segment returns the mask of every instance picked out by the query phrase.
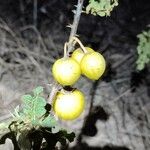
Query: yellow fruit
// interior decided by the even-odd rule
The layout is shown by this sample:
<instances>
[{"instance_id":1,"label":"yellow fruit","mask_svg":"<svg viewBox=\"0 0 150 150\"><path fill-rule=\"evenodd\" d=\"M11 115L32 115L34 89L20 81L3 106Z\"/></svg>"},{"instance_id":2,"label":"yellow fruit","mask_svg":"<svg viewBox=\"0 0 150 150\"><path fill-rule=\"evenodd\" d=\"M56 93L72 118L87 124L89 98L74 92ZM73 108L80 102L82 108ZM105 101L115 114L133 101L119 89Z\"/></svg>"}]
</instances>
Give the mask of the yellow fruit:
<instances>
[{"instance_id":1,"label":"yellow fruit","mask_svg":"<svg viewBox=\"0 0 150 150\"><path fill-rule=\"evenodd\" d=\"M103 56L100 53L96 52L92 52L94 53L89 53L85 54L81 61L81 68L82 74L89 78L90 79L94 80L98 80L101 77L105 70L106 66L105 60Z\"/></svg>"},{"instance_id":2,"label":"yellow fruit","mask_svg":"<svg viewBox=\"0 0 150 150\"><path fill-rule=\"evenodd\" d=\"M83 111L84 110L85 102L84 96L82 92L78 90L74 90L74 91L67 92L65 91L61 91L57 93L59 94L57 94L55 99L54 100L52 105L53 107L53 109L56 114L60 119L67 120L72 120L78 118Z\"/></svg>"},{"instance_id":3,"label":"yellow fruit","mask_svg":"<svg viewBox=\"0 0 150 150\"><path fill-rule=\"evenodd\" d=\"M85 54L81 48L77 48L79 49L74 50L74 52L73 52L71 57L74 59L80 64L81 61L83 57L86 53ZM87 53L94 52L94 50L89 47L85 47L85 48L87 51Z\"/></svg>"},{"instance_id":4,"label":"yellow fruit","mask_svg":"<svg viewBox=\"0 0 150 150\"><path fill-rule=\"evenodd\" d=\"M64 86L69 86L74 84L79 78L81 74L81 70L79 65L78 62L77 63L74 59L70 58L63 58L59 59L53 64L52 69L52 73L54 77L57 82Z\"/></svg>"}]
</instances>

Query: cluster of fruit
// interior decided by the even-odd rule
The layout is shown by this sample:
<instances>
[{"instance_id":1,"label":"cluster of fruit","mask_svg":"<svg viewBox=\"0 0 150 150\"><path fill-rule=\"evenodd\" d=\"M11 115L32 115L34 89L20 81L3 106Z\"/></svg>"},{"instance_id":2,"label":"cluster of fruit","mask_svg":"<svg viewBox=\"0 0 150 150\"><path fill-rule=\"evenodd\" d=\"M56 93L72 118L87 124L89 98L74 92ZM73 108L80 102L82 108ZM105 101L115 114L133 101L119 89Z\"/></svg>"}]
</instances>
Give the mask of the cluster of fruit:
<instances>
[{"instance_id":1,"label":"cluster of fruit","mask_svg":"<svg viewBox=\"0 0 150 150\"><path fill-rule=\"evenodd\" d=\"M75 84L80 77L82 75L83 75L92 80L97 80L101 77L105 70L106 65L104 57L99 53L88 47L81 46L83 48L79 48L73 51L72 55L69 57L64 57L60 59L59 59L53 64L52 69L52 73L55 80L64 87L67 86L71 86L70 87ZM71 88L73 89L68 91L64 89L63 89L58 92L54 100L52 105L54 111L59 118L66 120L72 120L77 118L81 114L84 109L85 102L84 97L84 95L80 90Z\"/></svg>"}]
</instances>

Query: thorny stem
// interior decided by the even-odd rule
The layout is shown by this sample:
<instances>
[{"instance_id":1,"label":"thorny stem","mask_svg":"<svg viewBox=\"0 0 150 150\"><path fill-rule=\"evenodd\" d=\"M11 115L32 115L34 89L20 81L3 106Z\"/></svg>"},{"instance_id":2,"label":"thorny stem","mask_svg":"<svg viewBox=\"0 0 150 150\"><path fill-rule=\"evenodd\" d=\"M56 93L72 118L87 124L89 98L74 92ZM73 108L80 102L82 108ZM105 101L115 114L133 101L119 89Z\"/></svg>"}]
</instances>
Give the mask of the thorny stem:
<instances>
[{"instance_id":1,"label":"thorny stem","mask_svg":"<svg viewBox=\"0 0 150 150\"><path fill-rule=\"evenodd\" d=\"M82 11L83 4L84 0L78 0L77 7L74 17L73 23L71 27L71 33L70 31L69 41L74 37L76 36L76 34L80 18ZM49 96L48 101L50 104L51 104L58 91L60 87L59 88L58 83L55 82L55 84L53 84L52 89ZM74 47L72 43L71 42L68 42L67 49L68 47L67 51L68 49L67 53L70 54L68 53L72 51Z\"/></svg>"},{"instance_id":2,"label":"thorny stem","mask_svg":"<svg viewBox=\"0 0 150 150\"><path fill-rule=\"evenodd\" d=\"M71 30L69 38L69 42L72 38L73 37L77 36L76 35L79 22L82 11L83 4L84 0L78 0L77 8L75 12L73 23L71 26ZM68 53L72 51L74 47L73 46L71 43L68 45Z\"/></svg>"},{"instance_id":3,"label":"thorny stem","mask_svg":"<svg viewBox=\"0 0 150 150\"><path fill-rule=\"evenodd\" d=\"M60 87L59 88L58 83L55 82L52 86L52 88L48 99L48 103L52 104L52 102L58 91Z\"/></svg>"}]
</instances>

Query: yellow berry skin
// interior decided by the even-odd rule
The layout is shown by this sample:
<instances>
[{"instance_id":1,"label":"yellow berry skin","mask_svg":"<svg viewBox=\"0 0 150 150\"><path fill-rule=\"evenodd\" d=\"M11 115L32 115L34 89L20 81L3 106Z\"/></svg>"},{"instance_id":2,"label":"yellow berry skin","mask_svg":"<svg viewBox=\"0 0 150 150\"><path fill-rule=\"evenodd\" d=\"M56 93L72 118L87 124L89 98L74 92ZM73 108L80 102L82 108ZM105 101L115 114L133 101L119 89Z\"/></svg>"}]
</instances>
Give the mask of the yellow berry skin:
<instances>
[{"instance_id":1,"label":"yellow berry skin","mask_svg":"<svg viewBox=\"0 0 150 150\"><path fill-rule=\"evenodd\" d=\"M64 92L60 91L56 96L56 97L53 102L52 107L53 105L53 109L56 114L60 119L65 120L73 120L79 117L83 111L84 110L85 102L84 94L80 91L76 89L77 90L75 90L71 92Z\"/></svg>"},{"instance_id":2,"label":"yellow berry skin","mask_svg":"<svg viewBox=\"0 0 150 150\"><path fill-rule=\"evenodd\" d=\"M94 50L93 49L89 47L85 47L85 48L87 51L85 54L81 48L79 48L75 50L73 51L75 52L73 52L71 57L74 59L80 64L83 57L86 53L94 52Z\"/></svg>"},{"instance_id":3,"label":"yellow berry skin","mask_svg":"<svg viewBox=\"0 0 150 150\"><path fill-rule=\"evenodd\" d=\"M101 54L97 52L92 52L94 53L88 53L85 55L84 56L81 61L81 70L82 74L86 76L88 78L92 80L97 80L102 76L104 72L106 67L106 63L104 58Z\"/></svg>"},{"instance_id":4,"label":"yellow berry skin","mask_svg":"<svg viewBox=\"0 0 150 150\"><path fill-rule=\"evenodd\" d=\"M74 84L75 84L76 81L80 78L81 72L80 66L74 59L70 58L62 58L60 59L59 59L53 64L52 69L52 73L54 77L57 82L64 86L70 86Z\"/></svg>"}]
</instances>

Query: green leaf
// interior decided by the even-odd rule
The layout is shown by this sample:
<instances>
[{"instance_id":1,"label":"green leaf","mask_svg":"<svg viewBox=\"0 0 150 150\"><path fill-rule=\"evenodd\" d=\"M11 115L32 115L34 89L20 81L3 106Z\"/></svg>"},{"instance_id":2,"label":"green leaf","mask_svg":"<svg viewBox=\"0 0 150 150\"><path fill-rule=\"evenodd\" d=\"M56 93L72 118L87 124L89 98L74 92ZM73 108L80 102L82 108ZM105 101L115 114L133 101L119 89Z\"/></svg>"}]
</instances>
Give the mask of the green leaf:
<instances>
[{"instance_id":1,"label":"green leaf","mask_svg":"<svg viewBox=\"0 0 150 150\"><path fill-rule=\"evenodd\" d=\"M46 110L45 111L46 100L42 97L38 97L34 99L33 108L32 112L33 112L35 116L40 116L44 114L45 114Z\"/></svg>"},{"instance_id":2,"label":"green leaf","mask_svg":"<svg viewBox=\"0 0 150 150\"><path fill-rule=\"evenodd\" d=\"M31 95L27 94L28 95L23 95L21 99L22 99L23 103L26 105L30 105L32 101L33 97Z\"/></svg>"},{"instance_id":3,"label":"green leaf","mask_svg":"<svg viewBox=\"0 0 150 150\"><path fill-rule=\"evenodd\" d=\"M98 15L102 17L105 16L110 16L111 11L115 8L114 7L118 5L118 0L89 0L89 3L86 8L86 13L88 14L90 13L94 15Z\"/></svg>"},{"instance_id":4,"label":"green leaf","mask_svg":"<svg viewBox=\"0 0 150 150\"><path fill-rule=\"evenodd\" d=\"M43 127L52 127L56 126L56 120L53 118L55 117L49 116L47 117L43 120L40 122L40 125Z\"/></svg>"},{"instance_id":5,"label":"green leaf","mask_svg":"<svg viewBox=\"0 0 150 150\"><path fill-rule=\"evenodd\" d=\"M43 87L40 86L38 87L33 90L33 94L34 96L29 95L29 94L22 96L23 104L23 109L21 113L20 114L23 119L28 121L29 122L34 126L40 126L41 124L40 119L46 112L45 106L46 104L46 100L41 96L40 96L43 92Z\"/></svg>"},{"instance_id":6,"label":"green leaf","mask_svg":"<svg viewBox=\"0 0 150 150\"><path fill-rule=\"evenodd\" d=\"M14 121L18 123L16 128L16 126L15 125L15 130L23 130L24 127L26 127L26 124L31 129L35 127L35 128L42 127L54 127L56 125L56 121L53 116L50 116L49 112L46 110L45 105L46 107L46 102L45 98L41 96L43 93L43 87L39 86L33 90L33 96L29 94L23 95L22 98L23 103L22 108L20 111L19 106L16 107L13 114L13 119L12 123Z\"/></svg>"},{"instance_id":7,"label":"green leaf","mask_svg":"<svg viewBox=\"0 0 150 150\"><path fill-rule=\"evenodd\" d=\"M136 36L140 39L139 40L137 48L138 57L136 62L137 66L136 69L140 71L140 70L144 69L145 65L149 63L150 63L150 30L146 32L147 31L145 31L138 35Z\"/></svg>"},{"instance_id":8,"label":"green leaf","mask_svg":"<svg viewBox=\"0 0 150 150\"><path fill-rule=\"evenodd\" d=\"M23 110L25 115L27 115L32 121L37 119L46 113L45 107L46 103L46 100L42 97L38 96L38 97L33 98L31 102L32 103L29 103L25 105Z\"/></svg>"},{"instance_id":9,"label":"green leaf","mask_svg":"<svg viewBox=\"0 0 150 150\"><path fill-rule=\"evenodd\" d=\"M43 87L41 86L39 86L33 90L34 96L40 95L43 91Z\"/></svg>"}]
</instances>

